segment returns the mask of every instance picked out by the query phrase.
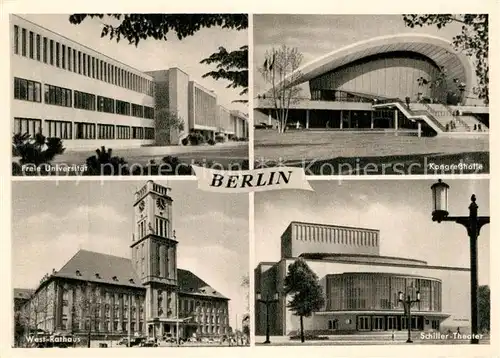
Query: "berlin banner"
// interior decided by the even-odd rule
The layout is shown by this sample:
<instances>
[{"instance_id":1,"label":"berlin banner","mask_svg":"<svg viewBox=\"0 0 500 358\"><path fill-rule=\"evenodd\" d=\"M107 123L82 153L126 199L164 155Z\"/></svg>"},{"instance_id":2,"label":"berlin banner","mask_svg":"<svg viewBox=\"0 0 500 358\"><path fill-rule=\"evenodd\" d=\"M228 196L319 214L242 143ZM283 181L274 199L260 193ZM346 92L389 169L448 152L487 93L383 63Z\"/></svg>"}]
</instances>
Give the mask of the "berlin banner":
<instances>
[{"instance_id":1,"label":"berlin banner","mask_svg":"<svg viewBox=\"0 0 500 358\"><path fill-rule=\"evenodd\" d=\"M259 192L264 191L288 189L305 190L313 191L307 180L305 172L302 168L287 167L269 168L241 171L226 171L210 169L197 166L193 166L198 182L198 189L206 191L229 193Z\"/></svg>"}]
</instances>

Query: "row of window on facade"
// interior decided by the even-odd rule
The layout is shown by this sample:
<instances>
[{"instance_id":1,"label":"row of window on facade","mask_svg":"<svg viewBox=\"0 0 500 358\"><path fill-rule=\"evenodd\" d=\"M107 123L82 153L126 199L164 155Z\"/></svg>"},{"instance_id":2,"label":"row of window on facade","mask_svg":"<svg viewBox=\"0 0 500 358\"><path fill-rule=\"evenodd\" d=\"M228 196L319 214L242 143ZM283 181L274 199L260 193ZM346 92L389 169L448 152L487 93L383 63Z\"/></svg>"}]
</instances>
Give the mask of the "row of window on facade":
<instances>
[{"instance_id":1,"label":"row of window on facade","mask_svg":"<svg viewBox=\"0 0 500 358\"><path fill-rule=\"evenodd\" d=\"M101 96L93 94L56 86L48 84L44 84L44 103L46 104L88 110L121 115L132 116L140 118L154 119L154 108L124 101ZM16 99L42 103L41 88L41 83L34 81L15 77L14 80L14 98Z\"/></svg>"},{"instance_id":2,"label":"row of window on facade","mask_svg":"<svg viewBox=\"0 0 500 358\"><path fill-rule=\"evenodd\" d=\"M441 311L441 295L442 293L441 282L436 280L420 279L409 279L402 277L386 277L374 275L358 275L349 277L344 275L334 275L327 277L326 284L327 304L326 311L345 310L387 310L402 309L399 300L399 292L407 292L408 287L413 287L420 292L420 302L416 303L416 306L419 311Z\"/></svg>"},{"instance_id":3,"label":"row of window on facade","mask_svg":"<svg viewBox=\"0 0 500 358\"><path fill-rule=\"evenodd\" d=\"M60 330L67 330L71 329L76 332L79 331L83 331L88 332L90 329L93 333L100 332L128 332L130 327L130 332L143 332L144 328L144 322L122 322L89 318L80 320L78 319L72 319L70 328L68 318L62 318L60 326ZM197 328L197 333L214 334L221 334L225 333L225 328L220 325L200 324ZM50 331L53 330L53 319L48 319L38 323L38 328L46 329Z\"/></svg>"},{"instance_id":4,"label":"row of window on facade","mask_svg":"<svg viewBox=\"0 0 500 358\"><path fill-rule=\"evenodd\" d=\"M14 124L13 133L28 134L32 136L38 133L42 133L49 138L58 138L67 140L78 139L143 139L150 140L154 139L154 128L150 127L141 127L94 123L75 122L56 120L44 120L44 127L42 131L42 120L30 118L16 118L14 120Z\"/></svg>"},{"instance_id":5,"label":"row of window on facade","mask_svg":"<svg viewBox=\"0 0 500 358\"><path fill-rule=\"evenodd\" d=\"M146 225L146 219L141 220L138 224L138 235L139 235L137 239L139 240L143 238L149 234L152 234L163 237L170 237L170 224L168 219L163 218L156 216L155 219L155 227L149 226L151 225Z\"/></svg>"},{"instance_id":6,"label":"row of window on facade","mask_svg":"<svg viewBox=\"0 0 500 358\"><path fill-rule=\"evenodd\" d=\"M358 230L337 228L333 227L321 227L301 225L293 225L293 234L296 240L340 244L360 246L369 246L378 247L378 233Z\"/></svg>"},{"instance_id":7,"label":"row of window on facade","mask_svg":"<svg viewBox=\"0 0 500 358\"><path fill-rule=\"evenodd\" d=\"M14 25L14 53L35 60L88 77L151 96L153 96L154 90L154 84L150 80L90 55L71 47L35 33L24 28Z\"/></svg>"},{"instance_id":8,"label":"row of window on facade","mask_svg":"<svg viewBox=\"0 0 500 358\"><path fill-rule=\"evenodd\" d=\"M408 321L406 316L357 316L356 329L360 331L381 330L404 330L408 328L407 323ZM411 318L411 328L414 329L423 328L421 322L424 318L421 316L415 316ZM328 322L328 330L339 330L339 319L330 319ZM430 320L426 319L425 322L431 325L432 329L438 330L440 325L440 320ZM352 319L347 319L346 321L347 325L352 323Z\"/></svg>"},{"instance_id":9,"label":"row of window on facade","mask_svg":"<svg viewBox=\"0 0 500 358\"><path fill-rule=\"evenodd\" d=\"M82 330L87 332L90 330L94 332L98 332L102 331L109 332L128 332L128 322L112 322L108 320L104 321L98 320L94 320L86 319L81 321L79 320L73 320L71 326L73 327L68 327L69 322L67 318L63 318L60 325L61 330L69 330L70 328L74 331ZM144 323L142 322L137 323L135 322L130 322L130 332L143 332Z\"/></svg>"},{"instance_id":10,"label":"row of window on facade","mask_svg":"<svg viewBox=\"0 0 500 358\"><path fill-rule=\"evenodd\" d=\"M112 316L115 320L128 319L129 317L129 310L131 320L136 320L137 313L139 313L139 320L143 320L144 314L144 308L142 304L139 307L133 306L129 309L127 305L120 307L116 305L112 308L110 304L103 304L95 303L91 309L92 312L88 312L88 308L82 307L81 308L82 304L78 304L71 307L67 305L63 305L62 310L63 317L71 315L75 318L91 315L96 318L106 318L110 319Z\"/></svg>"},{"instance_id":11,"label":"row of window on facade","mask_svg":"<svg viewBox=\"0 0 500 358\"><path fill-rule=\"evenodd\" d=\"M218 320L227 315L227 308L215 302L209 307L202 307L200 302L195 302L194 300L182 300L182 298L179 302L180 304L179 311L188 314L195 313L201 315L198 317L205 317L206 320L210 320L210 323L224 323ZM215 318L217 322L212 322ZM200 304L197 306L196 304ZM202 303L205 304L205 302Z\"/></svg>"}]
</instances>

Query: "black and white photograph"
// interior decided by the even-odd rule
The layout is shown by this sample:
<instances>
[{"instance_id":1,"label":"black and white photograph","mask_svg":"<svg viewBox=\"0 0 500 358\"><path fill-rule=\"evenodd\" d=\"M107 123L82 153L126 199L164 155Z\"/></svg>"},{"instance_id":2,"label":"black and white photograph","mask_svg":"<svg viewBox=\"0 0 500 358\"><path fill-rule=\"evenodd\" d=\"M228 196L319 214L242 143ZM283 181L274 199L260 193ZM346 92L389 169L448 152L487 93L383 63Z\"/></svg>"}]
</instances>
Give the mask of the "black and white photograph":
<instances>
[{"instance_id":1,"label":"black and white photograph","mask_svg":"<svg viewBox=\"0 0 500 358\"><path fill-rule=\"evenodd\" d=\"M4 69L5 103L6 180L0 180L4 218L1 262L5 273L3 356L62 354L69 348L72 356L87 353L127 355L222 358L227 357L388 356L397 357L494 356L496 346L495 279L497 253L490 218L495 209L494 156L495 129L490 126L489 96L498 97L489 80L490 63L497 64L498 16L494 11L495 0L449 3L432 0L410 3L385 1L309 2L247 2L90 1L79 4L57 1L12 0L1 3L6 57Z\"/></svg>"},{"instance_id":2,"label":"black and white photograph","mask_svg":"<svg viewBox=\"0 0 500 358\"><path fill-rule=\"evenodd\" d=\"M305 15L297 14L259 14L253 16L254 103L253 108L255 135L254 146L256 167L281 166L302 166L308 175L385 175L489 173L489 49L488 14Z\"/></svg>"},{"instance_id":3,"label":"black and white photograph","mask_svg":"<svg viewBox=\"0 0 500 358\"><path fill-rule=\"evenodd\" d=\"M27 348L144 347L242 347L250 345L249 286L248 195L223 196L196 190L196 181L84 181L76 184L72 181L59 182L23 181L13 183L12 244L12 267L14 346Z\"/></svg>"},{"instance_id":4,"label":"black and white photograph","mask_svg":"<svg viewBox=\"0 0 500 358\"><path fill-rule=\"evenodd\" d=\"M357 345L490 344L490 219L489 180L380 180L311 181L314 192L289 190L255 194L255 248L254 275L255 345Z\"/></svg>"},{"instance_id":5,"label":"black and white photograph","mask_svg":"<svg viewBox=\"0 0 500 358\"><path fill-rule=\"evenodd\" d=\"M248 14L135 14L10 14L11 53L11 79L12 173L17 176L122 175L192 175L191 165L215 165L219 168L239 170L248 166L248 151L249 123L247 106L248 74Z\"/></svg>"}]
</instances>

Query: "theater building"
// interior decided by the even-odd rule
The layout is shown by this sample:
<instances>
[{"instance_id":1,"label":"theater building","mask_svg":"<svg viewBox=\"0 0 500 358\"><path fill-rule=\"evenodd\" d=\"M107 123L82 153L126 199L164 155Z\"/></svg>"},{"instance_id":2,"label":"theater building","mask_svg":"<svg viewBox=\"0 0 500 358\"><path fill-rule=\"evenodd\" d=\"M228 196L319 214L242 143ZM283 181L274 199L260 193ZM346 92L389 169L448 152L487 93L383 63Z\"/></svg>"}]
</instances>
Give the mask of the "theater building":
<instances>
[{"instance_id":1,"label":"theater building","mask_svg":"<svg viewBox=\"0 0 500 358\"><path fill-rule=\"evenodd\" d=\"M489 108L472 91L477 82L474 69L468 57L454 49L449 41L437 37L420 34L404 34L379 37L356 43L329 53L303 66L289 76L290 85L301 85L308 82L310 97L298 99L290 107L288 124L290 128L359 131L396 131L413 135L435 135L458 136L473 132L477 135L487 133L489 124ZM273 102L269 98L271 92L259 94L256 108L258 116L266 115L270 125L274 123Z\"/></svg>"},{"instance_id":2,"label":"theater building","mask_svg":"<svg viewBox=\"0 0 500 358\"><path fill-rule=\"evenodd\" d=\"M270 328L271 335L294 335L300 330L300 321L287 306L290 296L284 295L283 286L289 265L299 258L303 259L316 274L323 289L325 304L321 310L313 313L311 317L304 317L304 330L313 334L360 334L377 331L403 331L408 329L407 315L398 300L400 291L416 299L416 292L420 291L420 302L413 306L411 312L411 329L417 331L437 331L450 328L455 332L458 326L463 333L470 329L470 289L468 283L471 275L468 268L441 266L432 266L421 260L380 255L380 231L371 229L297 222L292 222L281 236L281 256L278 262L261 262L255 270L255 294L259 293L264 299L277 297L277 302L269 302ZM264 335L266 331L266 306L255 300L255 323L256 335Z\"/></svg>"},{"instance_id":3,"label":"theater building","mask_svg":"<svg viewBox=\"0 0 500 358\"><path fill-rule=\"evenodd\" d=\"M128 335L144 335L152 337L176 336L178 330L180 338L221 336L229 333L228 299L192 272L177 267L177 246L179 242L173 229L172 214L172 200L168 188L149 181L135 194L134 211L135 232L130 246L131 254L130 258L119 257L80 249L61 269L44 276L37 287L18 308L22 318L21 323L32 331L36 328L52 333L56 332L87 335L90 331L93 337L110 339ZM15 293L22 292L16 288Z\"/></svg>"},{"instance_id":4,"label":"theater building","mask_svg":"<svg viewBox=\"0 0 500 358\"><path fill-rule=\"evenodd\" d=\"M191 79L188 74L177 68L147 72L141 71L15 15L10 15L11 49L10 57L12 82L11 93L11 118L12 132L33 135L40 132L47 137L61 138L66 149L94 149L103 145L115 148L128 148L152 145L176 145L192 130L201 132L208 138L213 138L218 129L219 117L216 94L206 89ZM170 127L167 113L173 113L184 121L183 131Z\"/></svg>"}]
</instances>

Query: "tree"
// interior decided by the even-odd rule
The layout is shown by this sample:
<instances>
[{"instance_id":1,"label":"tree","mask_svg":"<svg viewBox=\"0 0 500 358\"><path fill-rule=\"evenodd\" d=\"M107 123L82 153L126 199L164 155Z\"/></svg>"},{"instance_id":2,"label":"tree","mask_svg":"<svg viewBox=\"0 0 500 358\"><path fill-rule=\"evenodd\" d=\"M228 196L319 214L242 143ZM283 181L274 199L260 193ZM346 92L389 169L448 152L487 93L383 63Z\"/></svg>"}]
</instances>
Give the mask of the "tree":
<instances>
[{"instance_id":1,"label":"tree","mask_svg":"<svg viewBox=\"0 0 500 358\"><path fill-rule=\"evenodd\" d=\"M489 53L488 14L467 14L463 15L445 14L440 15L424 14L404 14L403 18L405 25L412 28L435 25L439 29L440 29L451 23L457 23L461 24L461 33L453 37L453 46L458 50L464 53L471 58L474 64L476 75L478 79L478 85L474 90L477 96L487 104L489 103L489 70L488 57Z\"/></svg>"},{"instance_id":2,"label":"tree","mask_svg":"<svg viewBox=\"0 0 500 358\"><path fill-rule=\"evenodd\" d=\"M284 281L284 291L286 295L292 295L292 300L288 303L288 307L293 311L295 315L300 317L300 330L301 342L305 342L304 334L303 317L310 317L312 313L321 309L325 303L322 286L319 284L317 275L314 273L303 259L299 259L288 266L288 272Z\"/></svg>"},{"instance_id":3,"label":"tree","mask_svg":"<svg viewBox=\"0 0 500 358\"><path fill-rule=\"evenodd\" d=\"M96 285L86 282L78 286L73 304L73 325L72 330L75 325L80 325L81 322L87 334L87 347L90 348L91 344L92 328L94 327L96 332L99 328L95 326L99 315L100 304L98 298L97 289Z\"/></svg>"},{"instance_id":4,"label":"tree","mask_svg":"<svg viewBox=\"0 0 500 358\"><path fill-rule=\"evenodd\" d=\"M485 285L483 286L478 286L478 327L480 332L490 332L490 290L489 286Z\"/></svg>"},{"instance_id":5,"label":"tree","mask_svg":"<svg viewBox=\"0 0 500 358\"><path fill-rule=\"evenodd\" d=\"M46 321L55 299L54 290L49 284L44 287L36 291L29 295L27 300L23 307L16 314L16 320L20 326L23 326L22 332L28 336L32 335L36 337L42 328L41 325ZM50 277L46 275L41 279L41 284Z\"/></svg>"},{"instance_id":6,"label":"tree","mask_svg":"<svg viewBox=\"0 0 500 358\"><path fill-rule=\"evenodd\" d=\"M246 275L242 277L241 286L245 291L246 305L246 309L248 312L249 308L249 290L250 282L249 277L250 276Z\"/></svg>"},{"instance_id":7,"label":"tree","mask_svg":"<svg viewBox=\"0 0 500 358\"><path fill-rule=\"evenodd\" d=\"M185 127L185 121L174 112L167 108L163 108L155 111L155 115L156 119L155 122L157 127L156 130L156 136L160 142L166 142L171 143L173 140L172 136L177 136L177 134L183 132Z\"/></svg>"},{"instance_id":8,"label":"tree","mask_svg":"<svg viewBox=\"0 0 500 358\"><path fill-rule=\"evenodd\" d=\"M88 17L110 20L118 24L114 25L110 23L103 23L101 37L107 36L111 39L115 38L117 42L124 37L131 44L138 45L140 41L150 38L157 40L167 41L167 35L172 32L181 40L196 33L203 28L219 27L225 29L240 31L248 29L248 14L105 14L74 14L69 17L70 24L80 24ZM239 95L247 94L248 88L248 46L242 46L238 50L228 51L223 47L219 47L219 50L200 62L204 64L217 64L217 70L206 73L203 77L211 77L217 80L222 79L230 81L228 88L243 88Z\"/></svg>"},{"instance_id":9,"label":"tree","mask_svg":"<svg viewBox=\"0 0 500 358\"><path fill-rule=\"evenodd\" d=\"M429 79L425 77L421 77L417 78L417 82L419 87L424 87L428 86L428 89L435 90L435 94L441 94L444 96L439 99L448 105L456 105L460 103L464 98L464 93L466 85L462 82L457 79L454 79L450 88L447 82L448 77L446 67L440 66L436 78L432 79Z\"/></svg>"},{"instance_id":10,"label":"tree","mask_svg":"<svg viewBox=\"0 0 500 358\"><path fill-rule=\"evenodd\" d=\"M286 130L290 105L298 102L301 88L296 85L296 81L300 75L299 67L302 61L303 57L297 48L291 48L283 44L280 48L273 48L266 52L264 64L258 69L265 80L271 85L271 89L267 93L262 96L262 99L270 101L273 107L278 123L278 132L283 134Z\"/></svg>"},{"instance_id":11,"label":"tree","mask_svg":"<svg viewBox=\"0 0 500 358\"><path fill-rule=\"evenodd\" d=\"M250 316L248 312L250 303L249 298L250 281L248 275L246 275L242 277L241 283L241 287L245 290L246 308L247 313L243 316L242 325L242 332L247 338L249 341L250 335L249 318Z\"/></svg>"},{"instance_id":12,"label":"tree","mask_svg":"<svg viewBox=\"0 0 500 358\"><path fill-rule=\"evenodd\" d=\"M12 157L20 157L19 163L15 162L12 163L12 175L18 175L23 174L22 165L31 165L37 168L44 164L49 164L56 156L64 153L65 149L60 138L48 138L39 132L32 137L29 133L18 133L13 135L12 142ZM40 167L42 174L47 172L44 167Z\"/></svg>"},{"instance_id":13,"label":"tree","mask_svg":"<svg viewBox=\"0 0 500 358\"><path fill-rule=\"evenodd\" d=\"M243 87L239 94L242 96L248 93L248 46L245 45L234 51L229 52L223 47L219 47L219 51L213 54L209 57L201 61L202 64L217 64L217 71L211 71L203 75L203 78L211 77L217 80L224 79L230 81L230 84L226 88L234 88ZM247 100L236 100L235 102L247 103Z\"/></svg>"}]
</instances>

